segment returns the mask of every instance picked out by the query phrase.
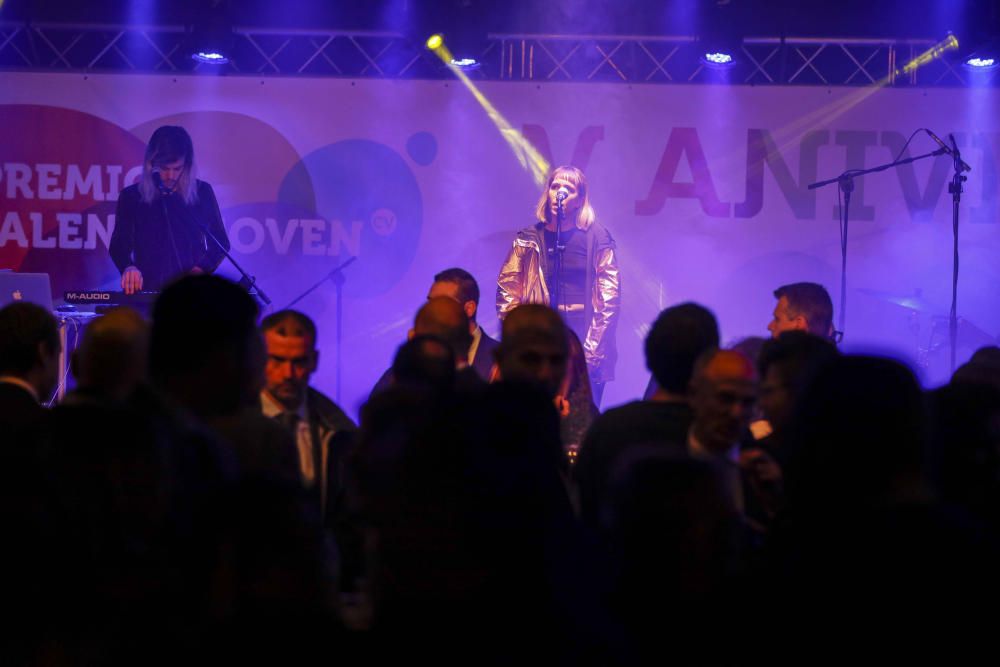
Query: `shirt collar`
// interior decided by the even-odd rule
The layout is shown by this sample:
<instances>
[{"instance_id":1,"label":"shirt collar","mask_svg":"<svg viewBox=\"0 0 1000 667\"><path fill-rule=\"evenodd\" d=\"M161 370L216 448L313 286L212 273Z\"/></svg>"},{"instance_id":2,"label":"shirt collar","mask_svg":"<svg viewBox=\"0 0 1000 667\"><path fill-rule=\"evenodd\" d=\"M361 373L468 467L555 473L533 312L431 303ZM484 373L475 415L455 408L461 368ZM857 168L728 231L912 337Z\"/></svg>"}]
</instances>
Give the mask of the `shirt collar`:
<instances>
[{"instance_id":1,"label":"shirt collar","mask_svg":"<svg viewBox=\"0 0 1000 667\"><path fill-rule=\"evenodd\" d=\"M688 433L687 446L689 454L695 459L706 460L717 460L722 459L734 464L738 464L739 460L739 443L733 443L730 448L720 454L707 449L697 438L694 433L694 429L690 428Z\"/></svg>"},{"instance_id":2,"label":"shirt collar","mask_svg":"<svg viewBox=\"0 0 1000 667\"><path fill-rule=\"evenodd\" d=\"M481 328L478 324L472 335L472 343L469 349L467 361L468 365L473 365L474 361L483 333Z\"/></svg>"},{"instance_id":3,"label":"shirt collar","mask_svg":"<svg viewBox=\"0 0 1000 667\"><path fill-rule=\"evenodd\" d=\"M272 418L278 415L289 411L286 407L270 395L267 390L263 390L260 395L261 399L262 414L267 417ZM302 420L307 420L307 412L304 400L297 410L291 411L299 416Z\"/></svg>"}]
</instances>

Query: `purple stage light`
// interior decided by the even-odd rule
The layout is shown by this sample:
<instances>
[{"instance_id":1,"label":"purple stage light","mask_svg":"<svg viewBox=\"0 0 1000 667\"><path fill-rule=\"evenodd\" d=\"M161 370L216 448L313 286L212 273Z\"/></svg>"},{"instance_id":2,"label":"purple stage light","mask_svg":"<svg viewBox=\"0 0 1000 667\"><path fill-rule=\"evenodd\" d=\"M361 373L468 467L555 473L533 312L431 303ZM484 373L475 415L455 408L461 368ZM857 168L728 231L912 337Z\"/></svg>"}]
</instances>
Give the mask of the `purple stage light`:
<instances>
[{"instance_id":1,"label":"purple stage light","mask_svg":"<svg viewBox=\"0 0 1000 667\"><path fill-rule=\"evenodd\" d=\"M217 52L208 52L200 51L192 54L192 59L204 63L218 65L228 64L229 60L224 54Z\"/></svg>"},{"instance_id":2,"label":"purple stage light","mask_svg":"<svg viewBox=\"0 0 1000 667\"><path fill-rule=\"evenodd\" d=\"M966 60L964 64L967 68L978 71L993 69L997 68L997 59L990 57L971 57Z\"/></svg>"},{"instance_id":3,"label":"purple stage light","mask_svg":"<svg viewBox=\"0 0 1000 667\"><path fill-rule=\"evenodd\" d=\"M728 67L734 64L733 56L725 52L706 52L703 57L703 62L707 65L715 67Z\"/></svg>"},{"instance_id":4,"label":"purple stage light","mask_svg":"<svg viewBox=\"0 0 1000 667\"><path fill-rule=\"evenodd\" d=\"M474 58L458 58L460 59L453 58L450 62L451 65L463 71L469 71L477 69L480 67L480 63Z\"/></svg>"}]
</instances>

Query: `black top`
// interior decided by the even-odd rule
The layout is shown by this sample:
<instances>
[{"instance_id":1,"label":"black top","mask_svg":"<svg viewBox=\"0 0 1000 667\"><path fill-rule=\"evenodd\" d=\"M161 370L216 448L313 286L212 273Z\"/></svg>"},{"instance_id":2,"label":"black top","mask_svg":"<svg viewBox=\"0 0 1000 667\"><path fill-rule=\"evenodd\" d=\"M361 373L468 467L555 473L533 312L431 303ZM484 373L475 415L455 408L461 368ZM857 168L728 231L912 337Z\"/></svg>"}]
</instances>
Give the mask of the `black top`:
<instances>
[{"instance_id":1,"label":"black top","mask_svg":"<svg viewBox=\"0 0 1000 667\"><path fill-rule=\"evenodd\" d=\"M0 382L0 429L7 436L11 435L12 430L16 432L22 429L30 431L41 419L46 411L31 394L28 390L16 384L5 382Z\"/></svg>"},{"instance_id":2,"label":"black top","mask_svg":"<svg viewBox=\"0 0 1000 667\"><path fill-rule=\"evenodd\" d=\"M152 291L158 290L168 281L197 267L206 273L213 273L225 256L214 242L207 238L202 228L207 228L228 251L230 246L214 191L208 183L198 180L197 185L198 201L188 206L177 193L164 196L159 195L149 204L143 202L137 185L128 186L120 194L117 205L115 226L109 249L113 261L121 273L130 265L136 266L143 275L143 290Z\"/></svg>"},{"instance_id":3,"label":"black top","mask_svg":"<svg viewBox=\"0 0 1000 667\"><path fill-rule=\"evenodd\" d=\"M589 285L587 285L588 253L586 233L573 228L562 231L560 240L563 246L561 275L557 275L558 259L556 244L556 233L547 229L544 232L547 256L546 261L554 307L558 298L559 305L569 306L563 317L581 339L585 339L589 323L584 306L589 300Z\"/></svg>"},{"instance_id":4,"label":"black top","mask_svg":"<svg viewBox=\"0 0 1000 667\"><path fill-rule=\"evenodd\" d=\"M687 435L693 418L692 410L685 402L635 401L608 411L594 421L581 446L574 472L579 486L582 520L595 527L618 463L626 451L635 446L649 446L679 453L686 452Z\"/></svg>"}]
</instances>

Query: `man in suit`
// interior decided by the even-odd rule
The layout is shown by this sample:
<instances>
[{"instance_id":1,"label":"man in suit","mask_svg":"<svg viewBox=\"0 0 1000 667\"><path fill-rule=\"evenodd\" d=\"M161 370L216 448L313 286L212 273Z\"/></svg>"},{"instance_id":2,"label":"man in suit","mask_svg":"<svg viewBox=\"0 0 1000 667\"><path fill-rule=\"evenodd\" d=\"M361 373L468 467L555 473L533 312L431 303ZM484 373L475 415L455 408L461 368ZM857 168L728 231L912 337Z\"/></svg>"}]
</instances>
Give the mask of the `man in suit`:
<instances>
[{"instance_id":1,"label":"man in suit","mask_svg":"<svg viewBox=\"0 0 1000 667\"><path fill-rule=\"evenodd\" d=\"M316 498L321 515L325 512L331 501L335 500L341 489L344 458L356 426L343 410L330 399L309 385L311 377L318 367L319 352L316 348L316 328L314 322L303 313L292 310L281 310L266 317L261 324L266 349L265 386L260 395L263 414L274 419L290 430L296 441L301 479L306 490Z\"/></svg>"},{"instance_id":2,"label":"man in suit","mask_svg":"<svg viewBox=\"0 0 1000 667\"><path fill-rule=\"evenodd\" d=\"M477 315L480 292L477 282L470 273L460 268L450 268L440 272L434 276L434 281L428 293L428 299L441 296L453 299L461 305L469 319L469 330L473 340L467 355L468 363L484 381L489 381L494 363L494 351L498 345L497 341L488 336L477 323Z\"/></svg>"},{"instance_id":3,"label":"man in suit","mask_svg":"<svg viewBox=\"0 0 1000 667\"><path fill-rule=\"evenodd\" d=\"M816 283L800 282L781 286L774 291L774 296L778 301L773 312L773 318L767 327L773 339L787 331L806 331L822 338L834 341L839 340L839 333L833 329L833 308L830 296L825 287Z\"/></svg>"},{"instance_id":4,"label":"man in suit","mask_svg":"<svg viewBox=\"0 0 1000 667\"><path fill-rule=\"evenodd\" d=\"M28 428L40 418L44 412L41 404L49 399L58 383L61 346L57 321L47 310L33 303L17 302L0 309L0 427L6 432L11 428Z\"/></svg>"},{"instance_id":5,"label":"man in suit","mask_svg":"<svg viewBox=\"0 0 1000 667\"><path fill-rule=\"evenodd\" d=\"M283 429L260 414L259 395L263 384L264 344L257 326L258 309L254 300L240 286L218 276L198 275L181 278L165 288L154 304L149 343L149 371L151 384L170 405L205 425L226 445L222 450L234 465L236 474L245 479L265 479L294 485L298 479L298 468L291 436Z\"/></svg>"},{"instance_id":6,"label":"man in suit","mask_svg":"<svg viewBox=\"0 0 1000 667\"><path fill-rule=\"evenodd\" d=\"M476 322L479 297L479 286L472 275L460 268L450 268L436 274L428 294L427 302L418 312L408 337L431 335L446 341L453 347L456 363L456 388L460 390L473 389L493 378L494 353L499 343L487 335ZM387 389L392 384L392 368L386 370L373 387L370 397ZM459 308L453 308L444 303L442 298L458 304ZM460 322L462 331L456 330Z\"/></svg>"}]
</instances>

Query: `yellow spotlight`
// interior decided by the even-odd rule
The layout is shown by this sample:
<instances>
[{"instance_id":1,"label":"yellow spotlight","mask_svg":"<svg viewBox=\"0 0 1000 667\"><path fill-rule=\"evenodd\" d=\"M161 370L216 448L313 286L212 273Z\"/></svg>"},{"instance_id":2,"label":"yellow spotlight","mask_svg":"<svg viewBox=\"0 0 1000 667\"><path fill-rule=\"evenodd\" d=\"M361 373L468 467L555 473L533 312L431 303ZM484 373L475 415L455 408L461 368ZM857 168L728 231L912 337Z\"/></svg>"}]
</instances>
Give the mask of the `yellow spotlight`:
<instances>
[{"instance_id":1,"label":"yellow spotlight","mask_svg":"<svg viewBox=\"0 0 1000 667\"><path fill-rule=\"evenodd\" d=\"M426 48L433 51L441 47L443 43L443 39L442 35L438 34L434 34L427 39L426 44Z\"/></svg>"},{"instance_id":2,"label":"yellow spotlight","mask_svg":"<svg viewBox=\"0 0 1000 667\"><path fill-rule=\"evenodd\" d=\"M904 74L909 74L921 67L944 56L947 51L959 48L959 42L954 35L949 34L946 38L935 44L908 62L901 68L893 69L887 75L867 86L856 89L843 96L840 100L804 115L785 126L776 130L773 136L778 152L783 151L797 141L802 132L809 128L826 126L838 117L860 104L879 91L893 84L896 78ZM741 159L734 156L734 160Z\"/></svg>"},{"instance_id":3,"label":"yellow spotlight","mask_svg":"<svg viewBox=\"0 0 1000 667\"><path fill-rule=\"evenodd\" d=\"M544 186L550 165L538 150L524 137L522 133L512 126L469 78L460 66L455 65L451 54L438 35L434 35L426 42L430 49L431 41L438 37L437 46L431 49L451 70L481 106L509 146L523 168L529 172L538 187Z\"/></svg>"},{"instance_id":4,"label":"yellow spotlight","mask_svg":"<svg viewBox=\"0 0 1000 667\"><path fill-rule=\"evenodd\" d=\"M915 58L905 65L902 71L908 73L929 62L941 56L948 50L953 50L959 48L959 43L957 39L954 35L950 35L944 40L943 40Z\"/></svg>"}]
</instances>

